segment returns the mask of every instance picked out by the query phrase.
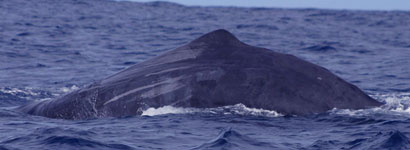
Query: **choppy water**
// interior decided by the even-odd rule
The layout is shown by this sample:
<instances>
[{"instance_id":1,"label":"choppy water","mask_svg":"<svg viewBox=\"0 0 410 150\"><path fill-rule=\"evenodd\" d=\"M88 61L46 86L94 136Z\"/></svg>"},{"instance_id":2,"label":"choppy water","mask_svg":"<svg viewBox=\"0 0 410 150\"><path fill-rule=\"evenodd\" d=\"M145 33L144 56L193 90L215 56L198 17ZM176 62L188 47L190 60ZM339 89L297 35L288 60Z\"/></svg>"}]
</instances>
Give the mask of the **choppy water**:
<instances>
[{"instance_id":1,"label":"choppy water","mask_svg":"<svg viewBox=\"0 0 410 150\"><path fill-rule=\"evenodd\" d=\"M190 7L164 2L145 3L108 1L50 0L0 0L0 150L25 149L308 149L410 149L410 11L362 11L264 8L200 7ZM327 113L307 116L283 116L272 111L252 109L242 105L205 109L164 107L145 111L142 117L135 116L78 121L59 120L27 115L12 111L11 108L37 100L51 99L82 87L132 65L184 44L208 32L220 28L227 29L248 44L267 48L279 52L292 54L325 67L346 80L356 85L375 98L388 104L378 108L363 110L332 110Z\"/></svg>"}]
</instances>

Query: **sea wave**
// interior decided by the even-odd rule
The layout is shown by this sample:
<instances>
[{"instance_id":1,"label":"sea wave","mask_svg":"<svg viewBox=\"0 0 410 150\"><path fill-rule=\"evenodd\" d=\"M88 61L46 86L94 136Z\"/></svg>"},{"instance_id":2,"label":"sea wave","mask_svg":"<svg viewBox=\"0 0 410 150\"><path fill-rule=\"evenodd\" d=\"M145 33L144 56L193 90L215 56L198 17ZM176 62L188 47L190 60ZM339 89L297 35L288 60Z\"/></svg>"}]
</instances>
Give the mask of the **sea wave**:
<instances>
[{"instance_id":1,"label":"sea wave","mask_svg":"<svg viewBox=\"0 0 410 150\"><path fill-rule=\"evenodd\" d=\"M223 129L218 135L217 137L198 146L191 149L199 150L197 149L279 149L269 143L258 141L248 136L244 135L239 132L235 130L234 131L231 127L229 128Z\"/></svg>"}]
</instances>

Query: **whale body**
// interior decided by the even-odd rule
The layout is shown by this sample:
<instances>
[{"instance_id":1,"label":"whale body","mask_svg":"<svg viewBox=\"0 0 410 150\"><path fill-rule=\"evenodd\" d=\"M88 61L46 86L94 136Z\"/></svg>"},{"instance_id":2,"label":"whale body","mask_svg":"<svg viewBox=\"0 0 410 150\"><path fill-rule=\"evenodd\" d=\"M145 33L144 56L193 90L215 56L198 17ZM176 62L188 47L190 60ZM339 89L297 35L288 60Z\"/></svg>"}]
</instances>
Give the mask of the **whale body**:
<instances>
[{"instance_id":1,"label":"whale body","mask_svg":"<svg viewBox=\"0 0 410 150\"><path fill-rule=\"evenodd\" d=\"M226 30L220 29L204 35L185 45L143 62L137 64L95 83L56 99L34 103L18 108L20 110L29 114L62 119L81 119L138 115L148 108L156 108L164 106L205 108L239 104L243 104L248 107L269 110L273 110L285 115L302 115L326 112L332 108L347 109L360 109L378 106L382 104L368 96L357 87L336 76L326 69L288 54L281 54L268 49L251 46L240 41L233 35Z\"/></svg>"}]
</instances>

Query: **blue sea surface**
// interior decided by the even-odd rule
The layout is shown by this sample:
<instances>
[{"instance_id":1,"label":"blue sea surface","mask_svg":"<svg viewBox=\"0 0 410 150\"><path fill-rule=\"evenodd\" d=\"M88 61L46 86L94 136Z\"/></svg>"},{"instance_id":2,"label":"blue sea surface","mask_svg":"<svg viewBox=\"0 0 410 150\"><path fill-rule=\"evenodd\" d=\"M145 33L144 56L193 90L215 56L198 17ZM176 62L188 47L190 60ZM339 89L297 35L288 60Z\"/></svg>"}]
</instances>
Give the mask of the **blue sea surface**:
<instances>
[{"instance_id":1,"label":"blue sea surface","mask_svg":"<svg viewBox=\"0 0 410 150\"><path fill-rule=\"evenodd\" d=\"M152 2L146 3L100 0L0 0L0 150L49 149L182 149L287 149L313 150L318 149L382 149L401 150L410 149L410 11L363 11L307 9L251 8L229 7L190 7L168 2ZM349 82L356 85L372 97L387 104L377 108L358 110L334 109L326 113L303 116L284 116L272 111L249 108L241 104L216 108L177 108L170 106L148 109L140 116L133 116L86 120L70 120L52 119L15 112L13 108L35 101L49 100L63 95L111 75L123 69L185 44L201 35L220 28L227 29L247 44L267 48L278 52L290 54L322 66Z\"/></svg>"}]
</instances>

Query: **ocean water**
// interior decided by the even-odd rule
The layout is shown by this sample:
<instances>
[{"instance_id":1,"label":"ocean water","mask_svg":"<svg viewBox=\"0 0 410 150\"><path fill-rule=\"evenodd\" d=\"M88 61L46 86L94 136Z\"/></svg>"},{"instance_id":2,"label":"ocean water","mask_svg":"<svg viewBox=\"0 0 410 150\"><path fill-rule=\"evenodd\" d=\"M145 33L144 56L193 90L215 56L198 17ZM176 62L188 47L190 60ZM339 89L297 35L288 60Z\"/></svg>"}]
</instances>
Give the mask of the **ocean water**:
<instances>
[{"instance_id":1,"label":"ocean water","mask_svg":"<svg viewBox=\"0 0 410 150\"><path fill-rule=\"evenodd\" d=\"M0 150L39 149L200 149L301 149L305 150L320 149L382 149L401 150L410 149L410 11L359 11L337 10L222 7L189 7L172 3L160 2L142 3L121 1L91 0L0 0ZM35 101L49 100L78 89L135 64L182 45L206 33L220 28L227 29L246 43L284 53L291 54L327 68L332 72L359 87L375 99L387 103L381 107L362 110L348 110L334 109L326 113L303 116L284 116L273 111L249 108L241 104L216 108L199 109L195 108L178 108L167 106L160 108L150 108L144 112L142 116L133 116L87 120L62 120L27 115L13 110L13 108Z\"/></svg>"}]
</instances>

